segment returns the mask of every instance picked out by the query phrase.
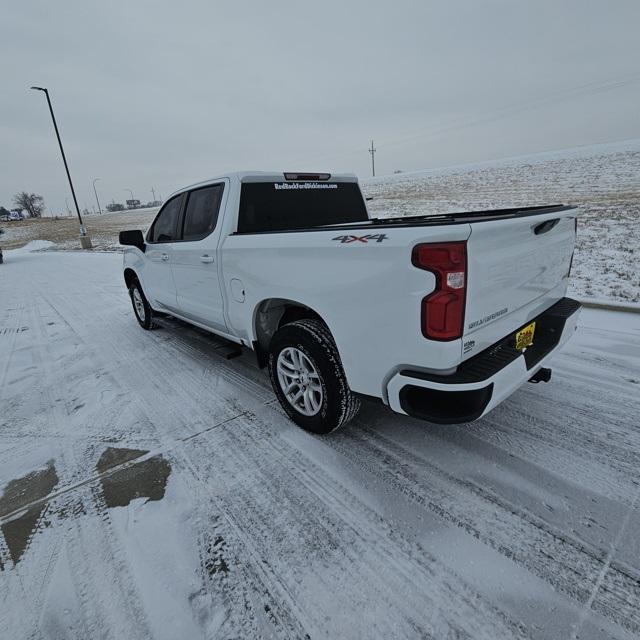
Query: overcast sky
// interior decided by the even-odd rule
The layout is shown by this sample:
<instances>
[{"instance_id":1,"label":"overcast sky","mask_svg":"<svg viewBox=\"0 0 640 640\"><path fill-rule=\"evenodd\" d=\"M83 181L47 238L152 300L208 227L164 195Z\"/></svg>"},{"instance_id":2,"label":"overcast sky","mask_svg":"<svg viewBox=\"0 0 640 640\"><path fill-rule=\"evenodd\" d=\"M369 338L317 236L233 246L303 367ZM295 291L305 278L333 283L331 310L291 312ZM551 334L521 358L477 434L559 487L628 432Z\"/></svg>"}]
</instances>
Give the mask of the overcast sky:
<instances>
[{"instance_id":1,"label":"overcast sky","mask_svg":"<svg viewBox=\"0 0 640 640\"><path fill-rule=\"evenodd\" d=\"M362 177L370 175L369 140L375 139L377 174L434 167L589 144L640 137L640 0L505 0L249 2L107 0L3 1L0 30L0 205L9 206L14 193L23 189L44 195L48 211L63 212L71 199L43 93L28 91L31 84L49 87L81 207L96 205L90 181L99 176L98 193L103 203L126 200L130 188L141 201L150 201L152 187L165 198L174 188L232 169L260 169L354 171Z\"/></svg>"}]
</instances>

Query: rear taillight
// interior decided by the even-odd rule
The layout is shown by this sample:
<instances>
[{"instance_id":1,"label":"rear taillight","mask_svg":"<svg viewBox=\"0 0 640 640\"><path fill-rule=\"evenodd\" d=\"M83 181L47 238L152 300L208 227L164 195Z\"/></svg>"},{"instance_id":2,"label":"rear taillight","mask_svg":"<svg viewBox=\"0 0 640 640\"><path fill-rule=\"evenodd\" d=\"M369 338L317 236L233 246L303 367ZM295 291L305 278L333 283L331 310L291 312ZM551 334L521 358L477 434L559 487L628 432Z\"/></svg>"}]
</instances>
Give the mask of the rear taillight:
<instances>
[{"instance_id":1,"label":"rear taillight","mask_svg":"<svg viewBox=\"0 0 640 640\"><path fill-rule=\"evenodd\" d=\"M422 300L422 333L427 339L446 341L462 337L466 296L466 242L451 242L449 243L436 243L420 244L414 247L412 255L412 262L416 267L432 272L436 278L436 289Z\"/></svg>"}]
</instances>

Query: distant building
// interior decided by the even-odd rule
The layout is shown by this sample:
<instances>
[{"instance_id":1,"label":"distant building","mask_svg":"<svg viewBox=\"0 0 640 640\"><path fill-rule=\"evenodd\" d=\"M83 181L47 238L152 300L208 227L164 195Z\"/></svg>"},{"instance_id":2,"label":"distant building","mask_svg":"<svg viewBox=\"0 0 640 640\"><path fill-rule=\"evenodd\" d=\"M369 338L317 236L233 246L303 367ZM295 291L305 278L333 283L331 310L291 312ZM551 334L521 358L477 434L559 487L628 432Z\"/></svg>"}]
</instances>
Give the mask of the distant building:
<instances>
[{"instance_id":1,"label":"distant building","mask_svg":"<svg viewBox=\"0 0 640 640\"><path fill-rule=\"evenodd\" d=\"M141 204L140 200L136 199L128 199L130 200L126 200L127 208L130 209L134 209L139 208Z\"/></svg>"}]
</instances>

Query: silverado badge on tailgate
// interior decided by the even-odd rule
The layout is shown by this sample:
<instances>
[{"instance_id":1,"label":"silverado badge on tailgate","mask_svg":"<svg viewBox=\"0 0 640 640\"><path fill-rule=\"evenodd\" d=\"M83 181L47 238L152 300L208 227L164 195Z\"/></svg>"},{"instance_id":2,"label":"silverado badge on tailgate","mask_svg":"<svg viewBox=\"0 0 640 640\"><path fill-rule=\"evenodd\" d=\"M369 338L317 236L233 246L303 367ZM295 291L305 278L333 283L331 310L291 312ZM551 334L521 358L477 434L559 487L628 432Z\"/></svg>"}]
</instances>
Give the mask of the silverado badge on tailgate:
<instances>
[{"instance_id":1,"label":"silverado badge on tailgate","mask_svg":"<svg viewBox=\"0 0 640 640\"><path fill-rule=\"evenodd\" d=\"M516 349L522 350L532 345L536 326L536 322L534 321L522 329L517 332L515 338L516 345Z\"/></svg>"}]
</instances>

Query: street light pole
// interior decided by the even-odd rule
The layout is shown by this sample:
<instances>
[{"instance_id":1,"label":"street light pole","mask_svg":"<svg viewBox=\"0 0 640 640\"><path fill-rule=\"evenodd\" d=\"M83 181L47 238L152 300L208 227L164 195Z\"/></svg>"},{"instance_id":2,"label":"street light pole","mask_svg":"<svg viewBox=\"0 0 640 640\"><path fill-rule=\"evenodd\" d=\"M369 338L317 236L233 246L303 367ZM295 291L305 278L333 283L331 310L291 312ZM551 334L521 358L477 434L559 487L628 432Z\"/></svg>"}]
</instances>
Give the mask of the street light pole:
<instances>
[{"instance_id":1,"label":"street light pole","mask_svg":"<svg viewBox=\"0 0 640 640\"><path fill-rule=\"evenodd\" d=\"M31 86L31 89L44 92L46 97L51 116L66 172L73 198L80 227L81 245L82 243L83 248L91 248L91 242L86 232L80 212L76 196L64 151L55 117L47 88Z\"/></svg>"},{"instance_id":2,"label":"street light pole","mask_svg":"<svg viewBox=\"0 0 640 640\"><path fill-rule=\"evenodd\" d=\"M93 185L93 188L97 204L98 204L98 209L100 214L102 214L101 208L96 189L95 183L100 180L100 178L96 178L92 181Z\"/></svg>"}]
</instances>

